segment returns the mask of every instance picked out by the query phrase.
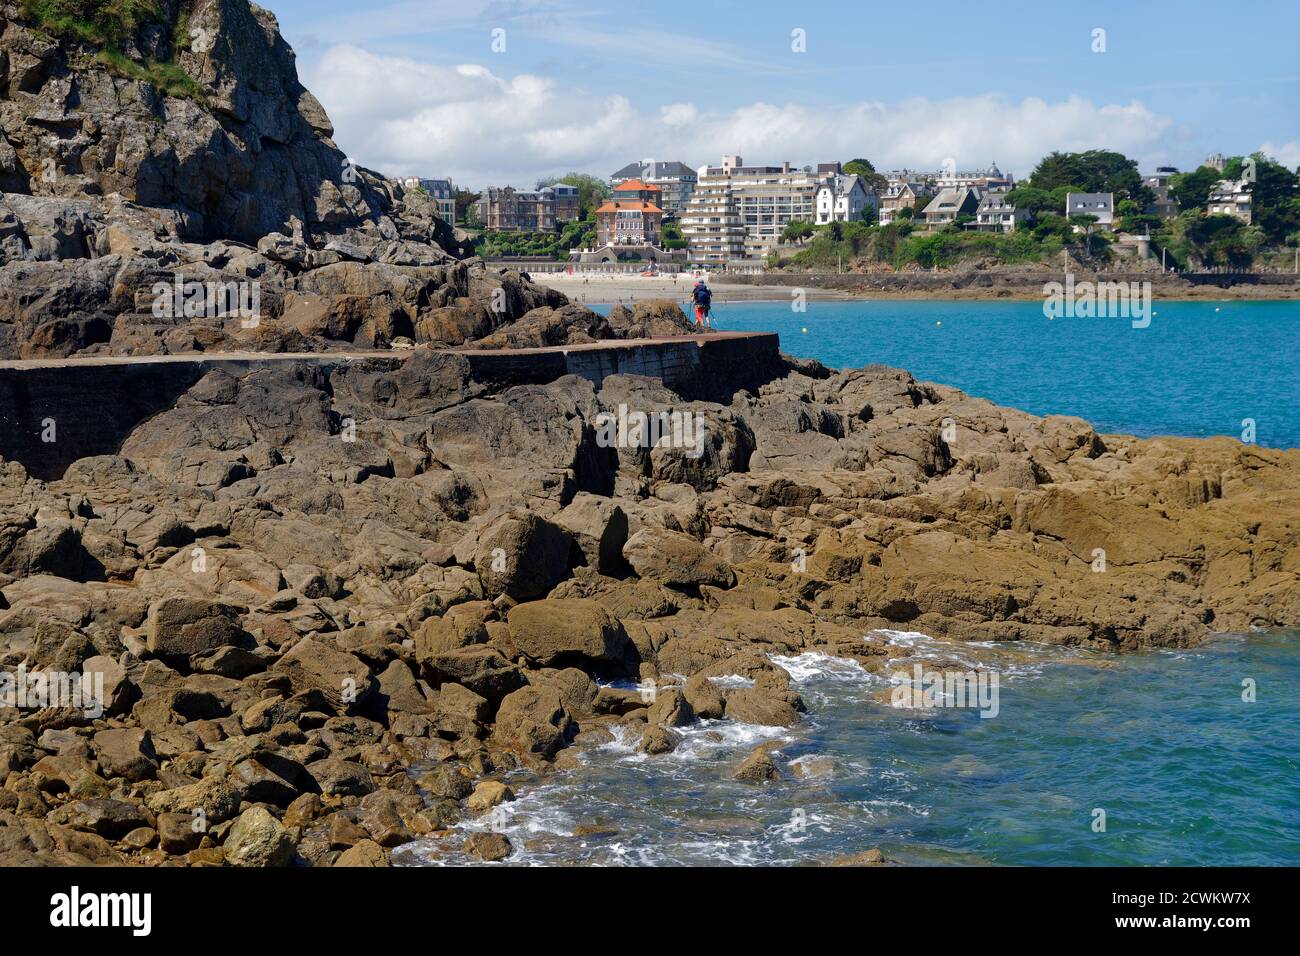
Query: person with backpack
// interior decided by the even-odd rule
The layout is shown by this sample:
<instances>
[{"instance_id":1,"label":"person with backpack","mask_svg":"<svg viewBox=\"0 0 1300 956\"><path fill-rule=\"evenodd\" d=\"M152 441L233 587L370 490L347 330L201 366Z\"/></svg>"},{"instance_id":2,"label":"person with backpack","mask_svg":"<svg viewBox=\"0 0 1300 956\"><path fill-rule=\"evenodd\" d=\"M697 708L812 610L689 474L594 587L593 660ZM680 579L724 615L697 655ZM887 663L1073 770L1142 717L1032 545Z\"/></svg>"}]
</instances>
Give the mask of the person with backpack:
<instances>
[{"instance_id":1,"label":"person with backpack","mask_svg":"<svg viewBox=\"0 0 1300 956\"><path fill-rule=\"evenodd\" d=\"M708 328L712 328L710 319L711 299L711 292L702 278L695 284L692 295L695 315L695 325Z\"/></svg>"}]
</instances>

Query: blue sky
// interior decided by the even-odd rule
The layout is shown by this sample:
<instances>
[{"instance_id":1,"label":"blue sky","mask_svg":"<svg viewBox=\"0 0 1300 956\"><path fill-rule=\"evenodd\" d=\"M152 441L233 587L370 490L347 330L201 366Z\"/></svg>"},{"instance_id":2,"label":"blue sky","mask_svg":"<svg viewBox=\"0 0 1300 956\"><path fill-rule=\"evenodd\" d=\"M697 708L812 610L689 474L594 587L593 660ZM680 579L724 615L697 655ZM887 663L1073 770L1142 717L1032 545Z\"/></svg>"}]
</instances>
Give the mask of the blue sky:
<instances>
[{"instance_id":1,"label":"blue sky","mask_svg":"<svg viewBox=\"0 0 1300 956\"><path fill-rule=\"evenodd\" d=\"M866 155L879 167L940 165L950 156L963 168L995 162L1020 175L1047 149L1111 146L1150 164L1195 165L1209 152L1241 153L1265 146L1290 165L1300 164L1300 10L1298 2L1205 3L975 4L783 3L706 0L608 4L550 0L379 3L367 7L338 0L269 0L286 38L298 51L300 72L336 122L338 144L358 161L389 173L450 174L467 185L514 181L575 169L605 174L636 158L680 159L694 166L738 150L751 162L812 162ZM804 30L806 52L792 51L794 30ZM1104 30L1105 52L1093 52L1095 29ZM491 48L496 29L504 31L504 51Z\"/></svg>"}]
</instances>

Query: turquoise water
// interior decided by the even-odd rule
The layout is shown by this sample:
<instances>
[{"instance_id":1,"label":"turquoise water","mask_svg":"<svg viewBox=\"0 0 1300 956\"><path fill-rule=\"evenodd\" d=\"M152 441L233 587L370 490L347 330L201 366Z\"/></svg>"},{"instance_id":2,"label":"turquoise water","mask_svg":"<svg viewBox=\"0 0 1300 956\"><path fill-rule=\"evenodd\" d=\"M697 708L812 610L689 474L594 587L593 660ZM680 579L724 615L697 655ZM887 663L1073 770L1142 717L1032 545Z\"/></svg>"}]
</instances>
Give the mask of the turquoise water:
<instances>
[{"instance_id":1,"label":"turquoise water","mask_svg":"<svg viewBox=\"0 0 1300 956\"><path fill-rule=\"evenodd\" d=\"M811 301L803 313L792 312L789 303L720 303L714 312L722 330L778 331L784 351L840 368L879 363L908 369L916 378L955 386L971 394L1037 414L1069 414L1086 418L1101 431L1140 435L1241 436L1243 418L1255 419L1257 443L1271 447L1300 447L1300 302L1162 302L1156 299L1150 327L1135 330L1124 318L1045 318L1039 302L880 301Z\"/></svg>"},{"instance_id":2,"label":"turquoise water","mask_svg":"<svg viewBox=\"0 0 1300 956\"><path fill-rule=\"evenodd\" d=\"M924 865L1300 865L1300 634L1228 635L1194 651L1144 653L1116 658L1038 646L944 645L919 635L899 634L896 667L876 677L849 661L814 655L776 659L792 673L811 711L800 725L787 730L717 722L691 727L677 752L656 758L637 754L629 738L584 752L583 765L540 784L517 780L518 800L503 807L493 825L510 836L518 864L766 865L817 863L876 846L899 862ZM899 710L889 705L889 674L919 661L956 658L1000 673L998 714L986 720L970 709ZM785 779L760 785L730 780L728 771L761 741L775 741ZM411 862L463 861L432 842L417 850ZM1256 701L1243 702L1243 679L1254 680ZM1098 809L1106 811L1104 833L1094 829ZM487 828L483 817L468 827Z\"/></svg>"}]
</instances>

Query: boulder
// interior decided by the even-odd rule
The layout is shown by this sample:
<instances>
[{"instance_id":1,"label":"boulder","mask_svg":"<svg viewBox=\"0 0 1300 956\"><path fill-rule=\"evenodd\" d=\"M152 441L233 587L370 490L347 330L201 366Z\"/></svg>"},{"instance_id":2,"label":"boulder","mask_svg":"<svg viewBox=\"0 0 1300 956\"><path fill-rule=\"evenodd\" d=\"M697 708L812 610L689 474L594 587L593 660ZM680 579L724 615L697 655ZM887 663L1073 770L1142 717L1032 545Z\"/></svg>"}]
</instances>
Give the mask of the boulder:
<instances>
[{"instance_id":1,"label":"boulder","mask_svg":"<svg viewBox=\"0 0 1300 956\"><path fill-rule=\"evenodd\" d=\"M308 764L306 770L321 794L328 797L364 796L376 788L369 771L361 764L335 757L330 757Z\"/></svg>"},{"instance_id":2,"label":"boulder","mask_svg":"<svg viewBox=\"0 0 1300 956\"><path fill-rule=\"evenodd\" d=\"M379 844L371 840L363 840L345 851L335 860L333 867L390 867L387 853Z\"/></svg>"},{"instance_id":3,"label":"boulder","mask_svg":"<svg viewBox=\"0 0 1300 956\"><path fill-rule=\"evenodd\" d=\"M470 855L487 862L496 862L506 859L511 853L513 848L509 840L504 834L480 831L472 833L467 837L463 845L464 852Z\"/></svg>"},{"instance_id":4,"label":"boulder","mask_svg":"<svg viewBox=\"0 0 1300 956\"><path fill-rule=\"evenodd\" d=\"M725 699L723 693L715 683L703 674L696 674L687 681L683 692L687 702L697 717L704 719L721 719L725 712Z\"/></svg>"},{"instance_id":5,"label":"boulder","mask_svg":"<svg viewBox=\"0 0 1300 956\"><path fill-rule=\"evenodd\" d=\"M433 711L438 728L457 737L477 737L482 726L490 719L492 709L487 699L457 683L445 683L440 689Z\"/></svg>"},{"instance_id":6,"label":"boulder","mask_svg":"<svg viewBox=\"0 0 1300 956\"><path fill-rule=\"evenodd\" d=\"M495 648L484 646L473 646L433 655L423 663L431 683L437 686L452 682L462 685L493 704L499 704L504 697L526 683L523 673L518 666L510 662Z\"/></svg>"},{"instance_id":7,"label":"boulder","mask_svg":"<svg viewBox=\"0 0 1300 956\"><path fill-rule=\"evenodd\" d=\"M158 770L159 762L149 731L142 729L108 729L96 733L93 738L97 761L105 775L122 777L134 782L152 778Z\"/></svg>"},{"instance_id":8,"label":"boulder","mask_svg":"<svg viewBox=\"0 0 1300 956\"><path fill-rule=\"evenodd\" d=\"M521 688L504 698L496 716L494 738L501 747L550 759L571 740L576 731L576 726L565 709L557 691L549 687L530 687Z\"/></svg>"},{"instance_id":9,"label":"boulder","mask_svg":"<svg viewBox=\"0 0 1300 956\"><path fill-rule=\"evenodd\" d=\"M196 817L191 813L164 812L157 815L157 829L160 848L167 853L174 855L182 855L198 847L205 833L204 827L196 827Z\"/></svg>"},{"instance_id":10,"label":"boulder","mask_svg":"<svg viewBox=\"0 0 1300 956\"><path fill-rule=\"evenodd\" d=\"M658 690L646 716L648 724L669 727L678 727L690 724L695 718L694 710L682 691L674 686Z\"/></svg>"},{"instance_id":11,"label":"boulder","mask_svg":"<svg viewBox=\"0 0 1300 956\"><path fill-rule=\"evenodd\" d=\"M189 666L190 658L230 646L238 646L248 642L248 636L238 622L242 610L231 605L205 600L180 597L168 597L155 602L150 607L145 626L146 640L149 651L160 659L174 666Z\"/></svg>"},{"instance_id":12,"label":"boulder","mask_svg":"<svg viewBox=\"0 0 1300 956\"><path fill-rule=\"evenodd\" d=\"M679 589L697 588L703 585L728 588L735 584L735 573L727 563L714 555L693 538L687 535L658 528L644 527L631 537L623 547L623 555L639 576Z\"/></svg>"},{"instance_id":13,"label":"boulder","mask_svg":"<svg viewBox=\"0 0 1300 956\"><path fill-rule=\"evenodd\" d=\"M682 734L660 725L653 725L647 727L638 745L638 750L649 755L660 755L668 753L674 750L682 740Z\"/></svg>"},{"instance_id":14,"label":"boulder","mask_svg":"<svg viewBox=\"0 0 1300 956\"><path fill-rule=\"evenodd\" d=\"M236 867L285 867L292 861L296 846L296 838L269 811L259 806L254 806L242 813L228 832L222 846L226 862Z\"/></svg>"},{"instance_id":15,"label":"boulder","mask_svg":"<svg viewBox=\"0 0 1300 956\"><path fill-rule=\"evenodd\" d=\"M782 775L780 770L769 751L769 745L761 745L752 751L736 768L732 774L733 779L751 782L763 782L781 779Z\"/></svg>"},{"instance_id":16,"label":"boulder","mask_svg":"<svg viewBox=\"0 0 1300 956\"><path fill-rule=\"evenodd\" d=\"M628 521L626 513L614 500L581 491L554 519L555 523L569 532L583 556L585 564L603 574L614 573L624 566L622 550L628 538Z\"/></svg>"},{"instance_id":17,"label":"boulder","mask_svg":"<svg viewBox=\"0 0 1300 956\"><path fill-rule=\"evenodd\" d=\"M493 597L505 594L516 600L527 600L544 595L562 579L568 568L573 539L563 528L531 512L505 515L490 525L479 535L473 554L473 563L486 594Z\"/></svg>"},{"instance_id":18,"label":"boulder","mask_svg":"<svg viewBox=\"0 0 1300 956\"><path fill-rule=\"evenodd\" d=\"M466 801L466 808L473 812L484 812L504 802L514 800L513 791L507 786L499 781L485 780L477 785L472 793Z\"/></svg>"},{"instance_id":19,"label":"boulder","mask_svg":"<svg viewBox=\"0 0 1300 956\"><path fill-rule=\"evenodd\" d=\"M301 640L272 666L272 671L286 675L295 694L318 693L335 713L345 713L364 700L374 689L375 683L366 665L354 656L313 638L306 638Z\"/></svg>"},{"instance_id":20,"label":"boulder","mask_svg":"<svg viewBox=\"0 0 1300 956\"><path fill-rule=\"evenodd\" d=\"M137 804L110 798L95 799L79 800L65 804L50 814L50 821L66 826L95 833L109 839L118 839L136 828L152 825L153 816Z\"/></svg>"},{"instance_id":21,"label":"boulder","mask_svg":"<svg viewBox=\"0 0 1300 956\"><path fill-rule=\"evenodd\" d=\"M761 687L730 689L726 694L725 714L728 719L740 722L765 726L792 726L799 721L801 713L805 708L799 695L789 692L775 692Z\"/></svg>"},{"instance_id":22,"label":"boulder","mask_svg":"<svg viewBox=\"0 0 1300 956\"><path fill-rule=\"evenodd\" d=\"M520 652L539 665L553 667L576 665L580 667L631 670L636 651L620 623L596 601L577 599L549 599L520 604L510 610L508 617L511 640Z\"/></svg>"}]
</instances>

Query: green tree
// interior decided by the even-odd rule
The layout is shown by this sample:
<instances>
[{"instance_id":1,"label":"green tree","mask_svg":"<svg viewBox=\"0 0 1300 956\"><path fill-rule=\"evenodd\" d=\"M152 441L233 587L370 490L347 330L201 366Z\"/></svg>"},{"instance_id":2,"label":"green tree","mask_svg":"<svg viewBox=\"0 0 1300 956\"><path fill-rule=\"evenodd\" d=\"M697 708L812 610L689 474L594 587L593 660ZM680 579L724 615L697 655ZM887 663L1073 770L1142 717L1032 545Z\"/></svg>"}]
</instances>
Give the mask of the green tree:
<instances>
[{"instance_id":1,"label":"green tree","mask_svg":"<svg viewBox=\"0 0 1300 956\"><path fill-rule=\"evenodd\" d=\"M1076 192L1109 192L1115 194L1117 200L1129 198L1145 208L1155 197L1144 184L1136 162L1120 153L1108 150L1089 150L1084 152L1053 152L1042 159L1032 172L1028 182L1031 187L1049 192L1064 187Z\"/></svg>"},{"instance_id":2,"label":"green tree","mask_svg":"<svg viewBox=\"0 0 1300 956\"><path fill-rule=\"evenodd\" d=\"M1184 212L1202 210L1206 207L1209 193L1213 186L1223 178L1223 174L1212 167L1202 166L1188 173L1176 174L1170 178L1169 190L1171 197L1177 201L1180 211Z\"/></svg>"},{"instance_id":3,"label":"green tree","mask_svg":"<svg viewBox=\"0 0 1300 956\"><path fill-rule=\"evenodd\" d=\"M888 185L887 178L877 172L873 164L865 158L856 158L843 164L841 168L845 174L851 175L855 174L861 176L865 183L879 193L884 191Z\"/></svg>"},{"instance_id":4,"label":"green tree","mask_svg":"<svg viewBox=\"0 0 1300 956\"><path fill-rule=\"evenodd\" d=\"M1252 180L1248 186L1252 197L1252 221L1269 243L1282 243L1290 233L1300 227L1300 175L1257 151L1249 157L1253 164L1253 171L1248 178ZM1246 159L1232 161L1225 170L1225 178L1240 178L1248 168Z\"/></svg>"},{"instance_id":5,"label":"green tree","mask_svg":"<svg viewBox=\"0 0 1300 956\"><path fill-rule=\"evenodd\" d=\"M786 243L797 242L801 243L814 234L814 227L810 223L800 220L791 220L784 229L781 236L781 241Z\"/></svg>"}]
</instances>

